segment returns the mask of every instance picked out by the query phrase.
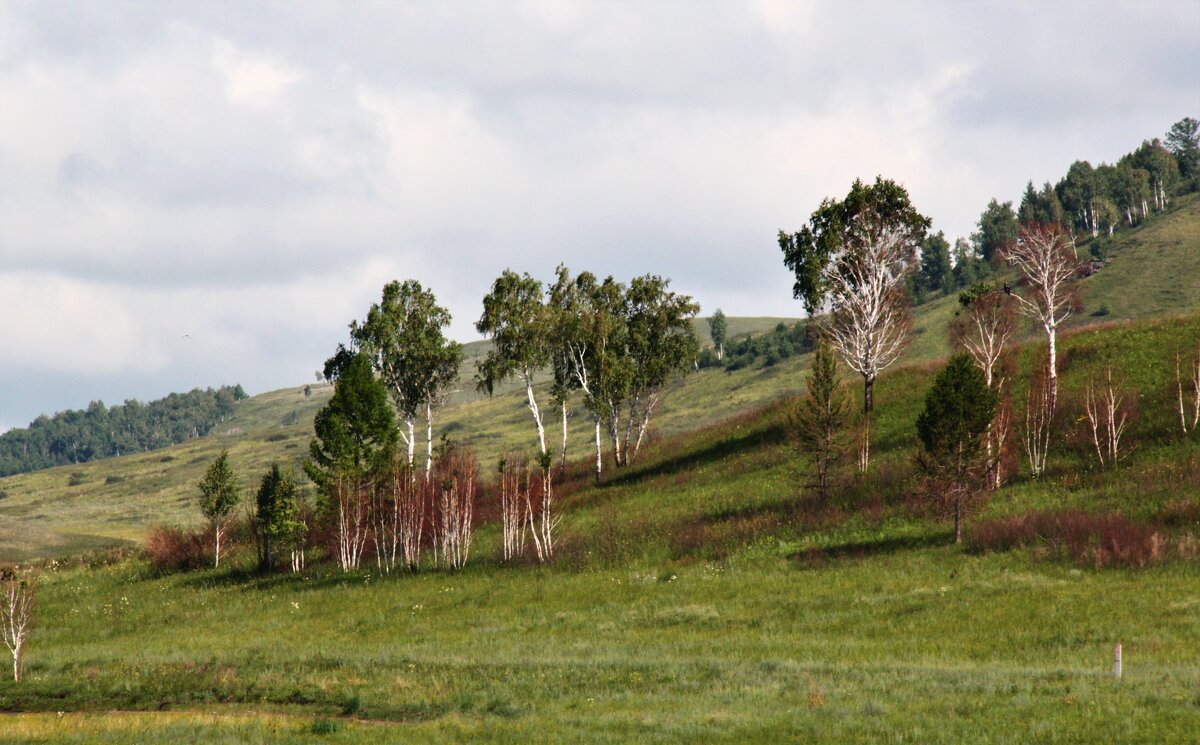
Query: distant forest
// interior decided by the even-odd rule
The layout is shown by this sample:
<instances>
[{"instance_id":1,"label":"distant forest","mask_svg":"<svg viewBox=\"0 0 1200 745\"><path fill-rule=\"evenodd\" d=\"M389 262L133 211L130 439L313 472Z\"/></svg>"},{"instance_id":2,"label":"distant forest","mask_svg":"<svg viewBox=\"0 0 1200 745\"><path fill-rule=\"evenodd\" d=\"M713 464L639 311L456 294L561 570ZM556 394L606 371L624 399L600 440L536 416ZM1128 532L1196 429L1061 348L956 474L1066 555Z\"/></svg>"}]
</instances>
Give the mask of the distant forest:
<instances>
[{"instance_id":1,"label":"distant forest","mask_svg":"<svg viewBox=\"0 0 1200 745\"><path fill-rule=\"evenodd\" d=\"M193 390L184 394L174 393L148 404L133 400L109 408L99 401L92 402L86 410L67 410L51 416L41 415L25 429L14 429L0 436L0 477L9 475L161 448L207 434L212 428L232 415L234 402L248 397L241 385Z\"/></svg>"}]
</instances>

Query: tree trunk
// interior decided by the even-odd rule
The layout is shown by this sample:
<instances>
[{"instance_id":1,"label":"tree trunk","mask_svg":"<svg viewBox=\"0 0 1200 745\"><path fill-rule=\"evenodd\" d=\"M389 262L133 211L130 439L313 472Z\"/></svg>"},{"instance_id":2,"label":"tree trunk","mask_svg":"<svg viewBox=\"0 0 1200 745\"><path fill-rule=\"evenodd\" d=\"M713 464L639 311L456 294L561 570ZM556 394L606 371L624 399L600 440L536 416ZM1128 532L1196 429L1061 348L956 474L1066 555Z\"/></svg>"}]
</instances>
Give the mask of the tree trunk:
<instances>
[{"instance_id":1,"label":"tree trunk","mask_svg":"<svg viewBox=\"0 0 1200 745\"><path fill-rule=\"evenodd\" d=\"M561 403L562 440L560 462L560 473L565 473L567 460L568 444L568 410L565 398Z\"/></svg>"},{"instance_id":2,"label":"tree trunk","mask_svg":"<svg viewBox=\"0 0 1200 745\"><path fill-rule=\"evenodd\" d=\"M221 544L221 530L218 522L214 521L214 547L215 561L214 568L219 568Z\"/></svg>"},{"instance_id":3,"label":"tree trunk","mask_svg":"<svg viewBox=\"0 0 1200 745\"><path fill-rule=\"evenodd\" d=\"M595 433L596 457L596 468L595 475L597 484L601 483L602 479L602 455L601 432L601 427L600 416L594 417Z\"/></svg>"},{"instance_id":4,"label":"tree trunk","mask_svg":"<svg viewBox=\"0 0 1200 745\"><path fill-rule=\"evenodd\" d=\"M534 395L532 379L531 375L527 374L523 376L526 384L527 402L534 419L537 431L540 455L546 456L547 451L545 440L545 433L541 414Z\"/></svg>"},{"instance_id":5,"label":"tree trunk","mask_svg":"<svg viewBox=\"0 0 1200 745\"><path fill-rule=\"evenodd\" d=\"M873 388L875 380L874 376L864 376L864 414L870 414L873 410Z\"/></svg>"},{"instance_id":6,"label":"tree trunk","mask_svg":"<svg viewBox=\"0 0 1200 745\"><path fill-rule=\"evenodd\" d=\"M960 544L962 540L961 513L962 509L962 497L961 486L955 485L955 500L954 527L955 543Z\"/></svg>"},{"instance_id":7,"label":"tree trunk","mask_svg":"<svg viewBox=\"0 0 1200 745\"><path fill-rule=\"evenodd\" d=\"M1056 409L1057 393L1056 339L1056 325L1052 324L1046 326L1049 344L1048 355L1048 363L1047 376L1049 388L1049 405L1051 416Z\"/></svg>"},{"instance_id":8,"label":"tree trunk","mask_svg":"<svg viewBox=\"0 0 1200 745\"><path fill-rule=\"evenodd\" d=\"M426 401L426 422L427 448L425 470L425 478L428 482L431 473L432 463L432 427L433 415L431 403Z\"/></svg>"}]
</instances>

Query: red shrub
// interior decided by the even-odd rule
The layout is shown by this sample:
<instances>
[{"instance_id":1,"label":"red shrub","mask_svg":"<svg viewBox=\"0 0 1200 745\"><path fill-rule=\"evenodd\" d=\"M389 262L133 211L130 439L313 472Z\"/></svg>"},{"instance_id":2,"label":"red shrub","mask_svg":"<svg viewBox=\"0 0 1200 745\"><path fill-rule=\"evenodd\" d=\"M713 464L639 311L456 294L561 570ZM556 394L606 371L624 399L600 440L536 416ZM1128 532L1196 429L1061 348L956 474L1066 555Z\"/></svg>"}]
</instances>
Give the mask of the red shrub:
<instances>
[{"instance_id":1,"label":"red shrub","mask_svg":"<svg viewBox=\"0 0 1200 745\"><path fill-rule=\"evenodd\" d=\"M152 529L147 539L146 548L150 563L155 570L163 572L191 570L213 565L212 541L207 531L182 529L167 527L157 527Z\"/></svg>"},{"instance_id":2,"label":"red shrub","mask_svg":"<svg viewBox=\"0 0 1200 745\"><path fill-rule=\"evenodd\" d=\"M1097 568L1110 567L1140 568L1163 561L1166 557L1164 534L1150 525L1137 523L1118 513L1091 513L1079 510L1066 510L1057 512L1033 513L1015 517L981 522L968 531L968 545L977 551L1007 550L1019 547L1038 547L1053 556L1067 558L1079 563L1091 564Z\"/></svg>"}]
</instances>

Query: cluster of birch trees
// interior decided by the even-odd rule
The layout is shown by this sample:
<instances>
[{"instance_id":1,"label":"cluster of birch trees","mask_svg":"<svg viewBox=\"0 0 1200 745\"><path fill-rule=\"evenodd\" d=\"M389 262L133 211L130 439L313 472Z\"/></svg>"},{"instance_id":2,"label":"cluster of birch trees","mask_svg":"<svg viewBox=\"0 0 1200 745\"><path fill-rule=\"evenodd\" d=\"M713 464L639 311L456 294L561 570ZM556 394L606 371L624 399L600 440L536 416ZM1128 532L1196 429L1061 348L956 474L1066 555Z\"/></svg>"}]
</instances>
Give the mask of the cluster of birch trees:
<instances>
[{"instance_id":1,"label":"cluster of birch trees","mask_svg":"<svg viewBox=\"0 0 1200 745\"><path fill-rule=\"evenodd\" d=\"M692 370L700 350L691 322L700 307L689 297L669 290L669 280L652 274L633 278L627 286L610 276L602 279L587 271L573 277L567 267L559 265L554 282L547 285L527 274L504 271L483 301L484 311L475 327L493 341L493 349L478 363L477 386L490 394L501 381L514 377L523 385L544 467L548 469L553 457L546 437L546 411L556 409L561 423L560 467L566 463L571 402L578 400L590 419L594 433L596 479L601 479L604 466L604 440L608 438L612 465L622 468L635 460L644 442L652 416L672 377ZM534 379L544 369L552 375L547 399L539 400Z\"/></svg>"}]
</instances>

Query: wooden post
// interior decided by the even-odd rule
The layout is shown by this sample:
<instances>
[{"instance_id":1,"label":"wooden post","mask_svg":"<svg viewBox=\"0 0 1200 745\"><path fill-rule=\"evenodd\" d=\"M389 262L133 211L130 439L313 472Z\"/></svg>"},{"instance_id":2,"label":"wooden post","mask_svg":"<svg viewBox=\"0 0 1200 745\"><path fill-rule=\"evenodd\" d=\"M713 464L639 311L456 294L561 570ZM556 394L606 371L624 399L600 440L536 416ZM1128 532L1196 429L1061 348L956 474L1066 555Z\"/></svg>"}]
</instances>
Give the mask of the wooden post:
<instances>
[{"instance_id":1,"label":"wooden post","mask_svg":"<svg viewBox=\"0 0 1200 745\"><path fill-rule=\"evenodd\" d=\"M1114 648L1114 676L1117 678L1121 678L1122 674L1122 645L1118 642Z\"/></svg>"}]
</instances>

